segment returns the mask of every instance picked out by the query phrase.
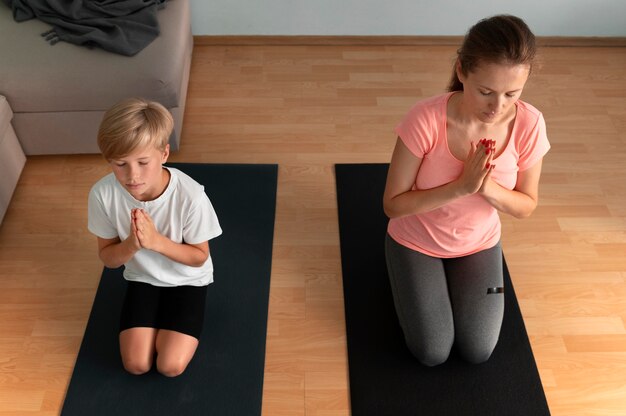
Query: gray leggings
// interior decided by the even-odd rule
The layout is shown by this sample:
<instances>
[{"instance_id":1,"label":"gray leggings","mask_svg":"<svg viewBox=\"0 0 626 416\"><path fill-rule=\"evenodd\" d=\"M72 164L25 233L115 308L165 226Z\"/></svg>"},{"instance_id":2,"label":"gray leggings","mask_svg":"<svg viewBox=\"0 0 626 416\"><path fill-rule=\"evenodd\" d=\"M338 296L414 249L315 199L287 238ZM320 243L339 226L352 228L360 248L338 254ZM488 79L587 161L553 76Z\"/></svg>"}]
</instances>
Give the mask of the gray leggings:
<instances>
[{"instance_id":1,"label":"gray leggings","mask_svg":"<svg viewBox=\"0 0 626 416\"><path fill-rule=\"evenodd\" d=\"M502 322L504 309L502 252L500 242L492 248L464 257L442 259L429 256L402 246L387 235L385 245L387 264L396 311L409 349L418 360L429 367L446 362L454 343L464 359L475 364L488 360L497 343Z\"/></svg>"}]
</instances>

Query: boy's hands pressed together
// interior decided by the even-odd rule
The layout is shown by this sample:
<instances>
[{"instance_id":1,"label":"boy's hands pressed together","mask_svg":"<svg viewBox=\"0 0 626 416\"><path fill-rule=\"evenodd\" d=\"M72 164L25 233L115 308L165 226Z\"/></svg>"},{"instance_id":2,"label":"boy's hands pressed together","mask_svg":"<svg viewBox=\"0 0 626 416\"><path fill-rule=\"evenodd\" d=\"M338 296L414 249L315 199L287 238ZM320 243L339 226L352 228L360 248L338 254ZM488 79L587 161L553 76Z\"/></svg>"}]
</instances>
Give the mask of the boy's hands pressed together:
<instances>
[{"instance_id":1,"label":"boy's hands pressed together","mask_svg":"<svg viewBox=\"0 0 626 416\"><path fill-rule=\"evenodd\" d=\"M133 251L138 251L142 248L141 244L137 235L137 229L135 224L134 215L134 209L130 214L131 219L130 224L130 233L128 237L124 242L124 243L128 244Z\"/></svg>"},{"instance_id":2,"label":"boy's hands pressed together","mask_svg":"<svg viewBox=\"0 0 626 416\"><path fill-rule=\"evenodd\" d=\"M116 262L118 266L124 263L131 258L138 251L142 249L147 249L161 254L174 261L193 267L199 267L203 265L209 256L209 252L208 241L196 244L176 243L166 236L162 235L157 229L150 215L144 209L133 209L130 214L131 216L131 227L129 236L123 243L129 250L125 251L124 257L119 257L122 263Z\"/></svg>"},{"instance_id":3,"label":"boy's hands pressed together","mask_svg":"<svg viewBox=\"0 0 626 416\"><path fill-rule=\"evenodd\" d=\"M135 237L140 247L158 252L159 245L163 237L157 230L149 214L144 209L133 209L131 213L131 236Z\"/></svg>"},{"instance_id":4,"label":"boy's hands pressed together","mask_svg":"<svg viewBox=\"0 0 626 416\"><path fill-rule=\"evenodd\" d=\"M121 266L131 259L135 254L143 248L140 238L135 218L137 217L135 210L130 211L130 231L128 236L125 240L121 241L119 237L107 239L98 237L98 246L99 256L105 265L110 268L116 268Z\"/></svg>"}]
</instances>

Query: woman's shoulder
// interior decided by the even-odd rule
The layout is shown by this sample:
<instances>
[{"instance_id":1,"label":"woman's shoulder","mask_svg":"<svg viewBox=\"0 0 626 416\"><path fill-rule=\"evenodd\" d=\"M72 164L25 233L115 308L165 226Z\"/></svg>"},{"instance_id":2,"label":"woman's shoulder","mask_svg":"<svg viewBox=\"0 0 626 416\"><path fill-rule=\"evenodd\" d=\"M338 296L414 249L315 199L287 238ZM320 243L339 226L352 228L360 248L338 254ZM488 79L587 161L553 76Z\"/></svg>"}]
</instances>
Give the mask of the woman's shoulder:
<instances>
[{"instance_id":1,"label":"woman's shoulder","mask_svg":"<svg viewBox=\"0 0 626 416\"><path fill-rule=\"evenodd\" d=\"M442 120L445 120L447 109L447 102L452 93L447 93L422 99L416 102L407 113L402 121L401 126L409 127L410 126L419 126L423 129L431 130L435 129L440 125Z\"/></svg>"},{"instance_id":2,"label":"woman's shoulder","mask_svg":"<svg viewBox=\"0 0 626 416\"><path fill-rule=\"evenodd\" d=\"M445 123L448 99L452 93L447 93L420 100L412 107L395 129L397 136L401 138L403 142L416 156L421 158L435 146L441 133L445 130Z\"/></svg>"},{"instance_id":3,"label":"woman's shoulder","mask_svg":"<svg viewBox=\"0 0 626 416\"><path fill-rule=\"evenodd\" d=\"M542 113L535 107L529 103L518 99L517 106L517 113L516 118L521 121L527 123L535 125L539 119L543 117Z\"/></svg>"},{"instance_id":4,"label":"woman's shoulder","mask_svg":"<svg viewBox=\"0 0 626 416\"><path fill-rule=\"evenodd\" d=\"M449 92L446 93L421 99L416 102L411 108L410 113L419 113L422 115L431 115L435 114L438 115L441 111L445 111L449 97L454 93Z\"/></svg>"}]
</instances>

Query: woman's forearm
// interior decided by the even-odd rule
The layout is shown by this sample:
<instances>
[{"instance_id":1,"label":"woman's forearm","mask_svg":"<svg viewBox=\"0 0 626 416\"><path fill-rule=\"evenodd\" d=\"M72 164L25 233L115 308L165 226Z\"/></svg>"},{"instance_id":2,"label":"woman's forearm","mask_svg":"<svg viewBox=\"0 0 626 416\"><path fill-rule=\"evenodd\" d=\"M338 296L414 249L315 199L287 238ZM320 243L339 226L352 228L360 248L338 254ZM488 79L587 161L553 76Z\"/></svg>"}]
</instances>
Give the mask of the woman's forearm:
<instances>
[{"instance_id":1,"label":"woman's forearm","mask_svg":"<svg viewBox=\"0 0 626 416\"><path fill-rule=\"evenodd\" d=\"M434 210L443 206L454 200L466 195L466 191L455 181L438 187L426 190L413 190L405 192L389 199L385 199L384 204L384 210L386 215L390 218L394 218L417 214Z\"/></svg>"},{"instance_id":2,"label":"woman's forearm","mask_svg":"<svg viewBox=\"0 0 626 416\"><path fill-rule=\"evenodd\" d=\"M515 190L510 190L503 187L490 179L487 180L480 192L480 193L491 205L499 211L513 216L519 219L528 218L533 212L537 205L537 201L530 196L522 192Z\"/></svg>"}]
</instances>

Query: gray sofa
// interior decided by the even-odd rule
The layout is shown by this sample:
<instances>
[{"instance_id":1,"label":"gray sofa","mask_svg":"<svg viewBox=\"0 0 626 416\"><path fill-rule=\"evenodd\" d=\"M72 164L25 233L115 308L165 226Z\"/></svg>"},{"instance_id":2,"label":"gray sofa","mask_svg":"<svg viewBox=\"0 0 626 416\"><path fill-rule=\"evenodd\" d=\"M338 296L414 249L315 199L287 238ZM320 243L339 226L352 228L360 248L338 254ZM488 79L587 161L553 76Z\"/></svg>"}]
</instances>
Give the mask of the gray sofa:
<instances>
[{"instance_id":1,"label":"gray sofa","mask_svg":"<svg viewBox=\"0 0 626 416\"><path fill-rule=\"evenodd\" d=\"M132 96L139 96L158 101L172 112L175 122L175 131L170 140L172 151L179 148L193 45L188 0L171 0L166 3L166 8L157 12L161 32L158 38L133 57L118 55L96 48L92 49L63 42L51 46L40 35L51 27L36 19L18 23L13 20L11 10L0 1L0 95L5 96L13 112L12 125L25 155L98 153L95 137L104 111L119 100Z\"/></svg>"}]
</instances>

